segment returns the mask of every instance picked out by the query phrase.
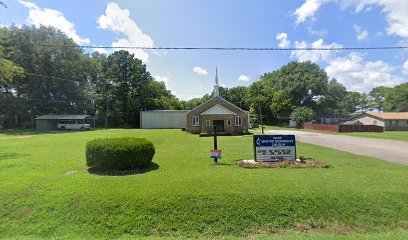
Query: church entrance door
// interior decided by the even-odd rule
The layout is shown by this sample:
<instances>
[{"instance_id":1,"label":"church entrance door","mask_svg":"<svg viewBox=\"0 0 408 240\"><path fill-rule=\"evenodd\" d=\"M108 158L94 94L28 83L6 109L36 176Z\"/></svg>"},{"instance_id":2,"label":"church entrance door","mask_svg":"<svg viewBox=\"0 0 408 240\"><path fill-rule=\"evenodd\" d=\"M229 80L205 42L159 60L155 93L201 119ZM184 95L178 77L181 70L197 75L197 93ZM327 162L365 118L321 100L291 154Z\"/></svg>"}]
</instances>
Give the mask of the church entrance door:
<instances>
[{"instance_id":1,"label":"church entrance door","mask_svg":"<svg viewBox=\"0 0 408 240\"><path fill-rule=\"evenodd\" d=\"M224 120L213 120L213 125L214 125L217 132L224 132Z\"/></svg>"}]
</instances>

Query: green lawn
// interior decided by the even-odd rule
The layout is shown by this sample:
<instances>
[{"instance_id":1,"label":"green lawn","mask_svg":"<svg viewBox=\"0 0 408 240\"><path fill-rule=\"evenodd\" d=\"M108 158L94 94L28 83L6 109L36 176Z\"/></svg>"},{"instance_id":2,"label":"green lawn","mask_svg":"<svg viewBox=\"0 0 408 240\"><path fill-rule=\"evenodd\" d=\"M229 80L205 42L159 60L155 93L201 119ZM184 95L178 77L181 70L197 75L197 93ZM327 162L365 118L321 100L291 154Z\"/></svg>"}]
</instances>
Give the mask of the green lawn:
<instances>
[{"instance_id":1,"label":"green lawn","mask_svg":"<svg viewBox=\"0 0 408 240\"><path fill-rule=\"evenodd\" d=\"M408 141L408 131L385 131L387 132L379 133L366 132L358 133L343 133L346 135L361 137L375 138L384 139L394 140L403 141Z\"/></svg>"},{"instance_id":2,"label":"green lawn","mask_svg":"<svg viewBox=\"0 0 408 240\"><path fill-rule=\"evenodd\" d=\"M224 157L217 166L209 158L209 151L212 147L212 138L202 138L176 130L100 130L88 132L41 134L32 135L32 138L12 139L12 134L7 135L8 139L0 140L0 239L43 238L96 238L173 237L198 238L251 237L285 239L408 239L408 166L400 165L306 144L298 143L298 154L313 157L330 163L331 167L327 169L249 169L239 168L234 161L240 159L252 159L252 136L219 137L219 148L223 150ZM112 137L129 136L145 137L156 145L155 165L147 173L127 176L101 176L88 173L85 164L85 143L95 137ZM65 175L70 171L77 171L73 176Z\"/></svg>"},{"instance_id":3,"label":"green lawn","mask_svg":"<svg viewBox=\"0 0 408 240\"><path fill-rule=\"evenodd\" d=\"M346 135L358 137L373 138L384 139L402 141L408 141L408 131L387 131L382 133L368 132L364 132L344 133L340 133L324 131L313 130L299 129L283 127L275 126L265 126L264 130L285 130L298 131L302 131L320 133L329 134L342 135ZM254 130L259 132L262 129L258 128Z\"/></svg>"}]
</instances>

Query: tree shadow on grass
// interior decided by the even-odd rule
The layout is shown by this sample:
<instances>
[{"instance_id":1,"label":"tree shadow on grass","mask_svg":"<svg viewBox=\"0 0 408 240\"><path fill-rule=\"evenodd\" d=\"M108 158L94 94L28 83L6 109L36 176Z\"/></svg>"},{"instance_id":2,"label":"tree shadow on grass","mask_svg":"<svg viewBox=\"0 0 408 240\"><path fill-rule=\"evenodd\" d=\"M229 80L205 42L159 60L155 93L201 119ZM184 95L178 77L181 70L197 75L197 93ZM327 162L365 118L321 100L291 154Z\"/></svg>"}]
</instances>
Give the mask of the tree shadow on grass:
<instances>
[{"instance_id":1,"label":"tree shadow on grass","mask_svg":"<svg viewBox=\"0 0 408 240\"><path fill-rule=\"evenodd\" d=\"M21 157L27 156L30 154L22 154L14 152L2 152L0 149L0 160L4 160L13 159Z\"/></svg>"},{"instance_id":2,"label":"tree shadow on grass","mask_svg":"<svg viewBox=\"0 0 408 240\"><path fill-rule=\"evenodd\" d=\"M142 174L147 173L156 170L158 170L160 166L156 163L152 162L150 165L142 169L138 169L118 170L111 170L107 171L105 170L101 170L96 167L92 167L88 168L88 172L92 174L104 176L124 176Z\"/></svg>"},{"instance_id":3,"label":"tree shadow on grass","mask_svg":"<svg viewBox=\"0 0 408 240\"><path fill-rule=\"evenodd\" d=\"M102 129L97 129L93 128L93 129L85 131L83 130L55 130L45 131L41 131L34 129L18 129L0 130L0 136L4 136L8 137L8 136L12 137L19 136L36 135L47 134L66 134L70 133L87 132L91 132L100 130L104 130Z\"/></svg>"}]
</instances>

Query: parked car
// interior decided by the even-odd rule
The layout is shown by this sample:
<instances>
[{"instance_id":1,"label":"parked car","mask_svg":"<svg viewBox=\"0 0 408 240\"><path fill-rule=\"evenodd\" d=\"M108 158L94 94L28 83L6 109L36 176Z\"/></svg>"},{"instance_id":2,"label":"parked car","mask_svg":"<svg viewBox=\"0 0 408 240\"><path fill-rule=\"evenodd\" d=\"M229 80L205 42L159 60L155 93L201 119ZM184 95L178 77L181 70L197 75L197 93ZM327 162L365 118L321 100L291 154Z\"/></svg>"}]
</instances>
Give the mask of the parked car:
<instances>
[{"instance_id":1,"label":"parked car","mask_svg":"<svg viewBox=\"0 0 408 240\"><path fill-rule=\"evenodd\" d=\"M60 120L58 124L58 129L63 130L89 130L91 129L91 125L88 123L82 121L74 120Z\"/></svg>"}]
</instances>

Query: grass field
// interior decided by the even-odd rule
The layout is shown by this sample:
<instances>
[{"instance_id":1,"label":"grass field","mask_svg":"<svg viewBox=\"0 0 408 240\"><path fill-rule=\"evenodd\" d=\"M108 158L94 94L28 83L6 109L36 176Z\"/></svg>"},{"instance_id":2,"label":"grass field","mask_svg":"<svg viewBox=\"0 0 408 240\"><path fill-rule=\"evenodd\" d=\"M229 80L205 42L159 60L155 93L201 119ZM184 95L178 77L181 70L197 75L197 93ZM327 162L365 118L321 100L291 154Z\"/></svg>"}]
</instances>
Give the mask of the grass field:
<instances>
[{"instance_id":1,"label":"grass field","mask_svg":"<svg viewBox=\"0 0 408 240\"><path fill-rule=\"evenodd\" d=\"M212 238L228 238L249 237L285 239L408 239L408 167L366 157L362 157L321 147L298 143L298 154L328 162L332 166L327 169L246 169L236 166L235 159L253 159L252 136L219 137L219 148L223 150L223 158L217 166L209 159L209 151L212 147L212 138L202 138L176 130L99 130L88 132L37 134L29 138L13 138L13 134L0 136L0 148L0 239L14 238L56 238L77 239L112 238L157 237ZM85 163L85 143L95 137L112 137L131 136L144 137L152 141L156 147L155 164L146 173L126 176L103 176L88 173ZM70 171L78 171L72 175L65 175ZM19 132L19 136L29 136Z\"/></svg>"},{"instance_id":2,"label":"grass field","mask_svg":"<svg viewBox=\"0 0 408 240\"><path fill-rule=\"evenodd\" d=\"M265 126L265 130L284 130L299 131L303 131L321 133L327 134L344 135L359 137L371 138L384 139L402 141L408 141L408 131L387 131L382 133L368 132L364 132L344 133L340 133L324 131L311 130L301 129L297 129L284 127L274 126ZM261 129L257 127L256 131L261 131Z\"/></svg>"}]
</instances>

